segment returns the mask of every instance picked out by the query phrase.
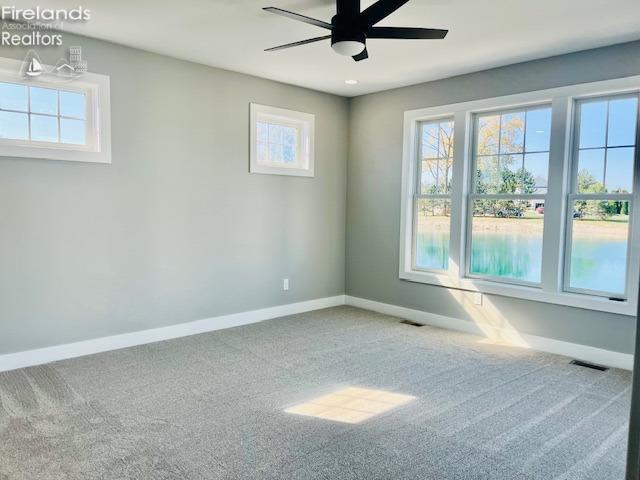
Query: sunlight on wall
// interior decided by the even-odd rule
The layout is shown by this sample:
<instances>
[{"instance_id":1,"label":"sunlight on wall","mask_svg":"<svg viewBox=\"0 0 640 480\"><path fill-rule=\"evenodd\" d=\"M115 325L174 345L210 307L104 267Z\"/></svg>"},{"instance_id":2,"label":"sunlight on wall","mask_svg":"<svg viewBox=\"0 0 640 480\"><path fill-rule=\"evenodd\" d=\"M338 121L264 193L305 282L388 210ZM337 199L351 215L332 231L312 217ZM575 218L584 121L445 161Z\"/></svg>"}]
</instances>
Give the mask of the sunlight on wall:
<instances>
[{"instance_id":1,"label":"sunlight on wall","mask_svg":"<svg viewBox=\"0 0 640 480\"><path fill-rule=\"evenodd\" d=\"M299 415L310 416L333 421L353 424L358 423L412 401L416 397L380 390L350 387L309 401L285 410L285 412Z\"/></svg>"},{"instance_id":2,"label":"sunlight on wall","mask_svg":"<svg viewBox=\"0 0 640 480\"><path fill-rule=\"evenodd\" d=\"M528 343L523 339L519 332L515 329L495 306L489 298L483 294L482 301L482 305L476 305L471 298L472 293L458 290L448 290L452 297L462 306L474 323L485 337L481 342L496 345L505 345L512 346L529 347Z\"/></svg>"},{"instance_id":3,"label":"sunlight on wall","mask_svg":"<svg viewBox=\"0 0 640 480\"><path fill-rule=\"evenodd\" d=\"M528 343L524 340L519 332L513 327L496 306L495 306L487 295L482 294L482 304L478 305L474 303L473 298L474 293L460 290L448 289L449 293L460 305L467 313L474 323L485 337L481 342L496 345L501 345L525 347L530 347Z\"/></svg>"}]
</instances>

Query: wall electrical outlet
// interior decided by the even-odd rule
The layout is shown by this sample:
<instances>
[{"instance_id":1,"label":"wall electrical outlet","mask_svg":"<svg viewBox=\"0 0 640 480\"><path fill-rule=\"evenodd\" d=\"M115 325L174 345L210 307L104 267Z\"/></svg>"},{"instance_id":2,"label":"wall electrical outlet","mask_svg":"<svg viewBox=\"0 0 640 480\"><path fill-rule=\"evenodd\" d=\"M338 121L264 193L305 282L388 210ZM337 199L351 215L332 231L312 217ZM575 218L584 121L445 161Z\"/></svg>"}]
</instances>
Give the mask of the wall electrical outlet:
<instances>
[{"instance_id":1,"label":"wall electrical outlet","mask_svg":"<svg viewBox=\"0 0 640 480\"><path fill-rule=\"evenodd\" d=\"M290 279L287 278L283 279L283 289L284 291L288 291L289 289L289 280Z\"/></svg>"},{"instance_id":2,"label":"wall electrical outlet","mask_svg":"<svg viewBox=\"0 0 640 480\"><path fill-rule=\"evenodd\" d=\"M483 303L483 294L479 292L475 292L472 294L473 298L473 303L476 305L482 305Z\"/></svg>"}]
</instances>

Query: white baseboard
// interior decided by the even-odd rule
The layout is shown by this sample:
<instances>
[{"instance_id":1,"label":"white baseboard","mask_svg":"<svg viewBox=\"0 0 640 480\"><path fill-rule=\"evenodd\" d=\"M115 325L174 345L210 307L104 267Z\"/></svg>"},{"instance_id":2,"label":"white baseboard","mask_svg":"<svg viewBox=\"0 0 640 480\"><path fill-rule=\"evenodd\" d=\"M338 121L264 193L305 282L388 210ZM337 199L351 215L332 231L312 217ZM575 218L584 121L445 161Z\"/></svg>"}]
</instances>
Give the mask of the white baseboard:
<instances>
[{"instance_id":1,"label":"white baseboard","mask_svg":"<svg viewBox=\"0 0 640 480\"><path fill-rule=\"evenodd\" d=\"M347 295L345 297L347 306L349 305L411 320L420 323L455 330L487 337L492 329L497 338L507 337L512 333L499 327L484 325L480 328L475 322L440 315L399 306ZM570 357L610 367L632 370L633 364L633 355L606 350L590 346L572 343L549 338L526 334L518 332L518 336L523 342L517 346Z\"/></svg>"},{"instance_id":2,"label":"white baseboard","mask_svg":"<svg viewBox=\"0 0 640 480\"><path fill-rule=\"evenodd\" d=\"M487 328L493 329L498 336L506 336L510 333L497 327L489 327L485 325L481 328L473 322L347 295L329 297L216 317L152 329L43 348L20 352L0 355L0 372L113 350L244 325L288 315L296 314L345 304L411 320L416 322L474 334L487 337ZM631 370L633 365L633 355L527 334L517 334L524 342L523 347L566 356L616 368Z\"/></svg>"},{"instance_id":3,"label":"white baseboard","mask_svg":"<svg viewBox=\"0 0 640 480\"><path fill-rule=\"evenodd\" d=\"M158 328L94 339L21 352L0 355L0 372L47 363L87 355L145 344L202 333L244 325L284 316L306 312L345 304L345 295L334 296L239 313L210 318Z\"/></svg>"}]
</instances>

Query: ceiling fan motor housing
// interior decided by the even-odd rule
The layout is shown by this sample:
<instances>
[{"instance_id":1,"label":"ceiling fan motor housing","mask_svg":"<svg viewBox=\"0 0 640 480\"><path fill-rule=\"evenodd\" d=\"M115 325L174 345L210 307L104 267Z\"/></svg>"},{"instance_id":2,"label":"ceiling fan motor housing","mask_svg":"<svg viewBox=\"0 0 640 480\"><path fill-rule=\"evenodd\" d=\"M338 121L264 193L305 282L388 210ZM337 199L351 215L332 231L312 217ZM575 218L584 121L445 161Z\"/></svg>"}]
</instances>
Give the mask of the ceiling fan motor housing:
<instances>
[{"instance_id":1,"label":"ceiling fan motor housing","mask_svg":"<svg viewBox=\"0 0 640 480\"><path fill-rule=\"evenodd\" d=\"M350 41L358 42L364 44L366 41L366 36L363 30L358 25L358 19L353 17L337 15L332 18L332 24L333 26L331 40L332 45L339 42Z\"/></svg>"}]
</instances>

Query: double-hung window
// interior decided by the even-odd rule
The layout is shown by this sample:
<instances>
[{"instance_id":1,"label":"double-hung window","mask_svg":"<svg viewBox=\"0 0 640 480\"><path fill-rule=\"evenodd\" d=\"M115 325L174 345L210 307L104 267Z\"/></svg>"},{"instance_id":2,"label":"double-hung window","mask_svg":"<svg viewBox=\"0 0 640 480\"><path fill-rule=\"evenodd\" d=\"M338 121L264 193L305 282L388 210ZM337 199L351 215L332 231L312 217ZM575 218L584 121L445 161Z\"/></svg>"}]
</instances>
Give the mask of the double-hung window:
<instances>
[{"instance_id":1,"label":"double-hung window","mask_svg":"<svg viewBox=\"0 0 640 480\"><path fill-rule=\"evenodd\" d=\"M638 206L640 185L639 130L640 76L578 85L405 112L400 255L400 278L450 288L514 297L629 315L635 315L640 271L640 210Z\"/></svg>"},{"instance_id":2,"label":"double-hung window","mask_svg":"<svg viewBox=\"0 0 640 480\"><path fill-rule=\"evenodd\" d=\"M418 164L419 171L417 177L418 183L414 200L414 264L416 269L447 271L449 259L451 198L451 185L453 162L453 119L446 118L433 121L421 122L419 127L420 135L418 150L420 157Z\"/></svg>"},{"instance_id":3,"label":"double-hung window","mask_svg":"<svg viewBox=\"0 0 640 480\"><path fill-rule=\"evenodd\" d=\"M528 284L540 284L541 278L544 220L549 159L551 108L547 105L527 108L478 114L474 115L473 173L469 207L471 224L468 247L468 272L470 276Z\"/></svg>"},{"instance_id":4,"label":"double-hung window","mask_svg":"<svg viewBox=\"0 0 640 480\"><path fill-rule=\"evenodd\" d=\"M627 297L630 228L630 213L634 208L634 165L636 157L637 137L638 93L627 95L599 97L576 101L574 120L574 138L570 195L568 197L568 234L565 276L565 289L572 291L623 299Z\"/></svg>"}]
</instances>

